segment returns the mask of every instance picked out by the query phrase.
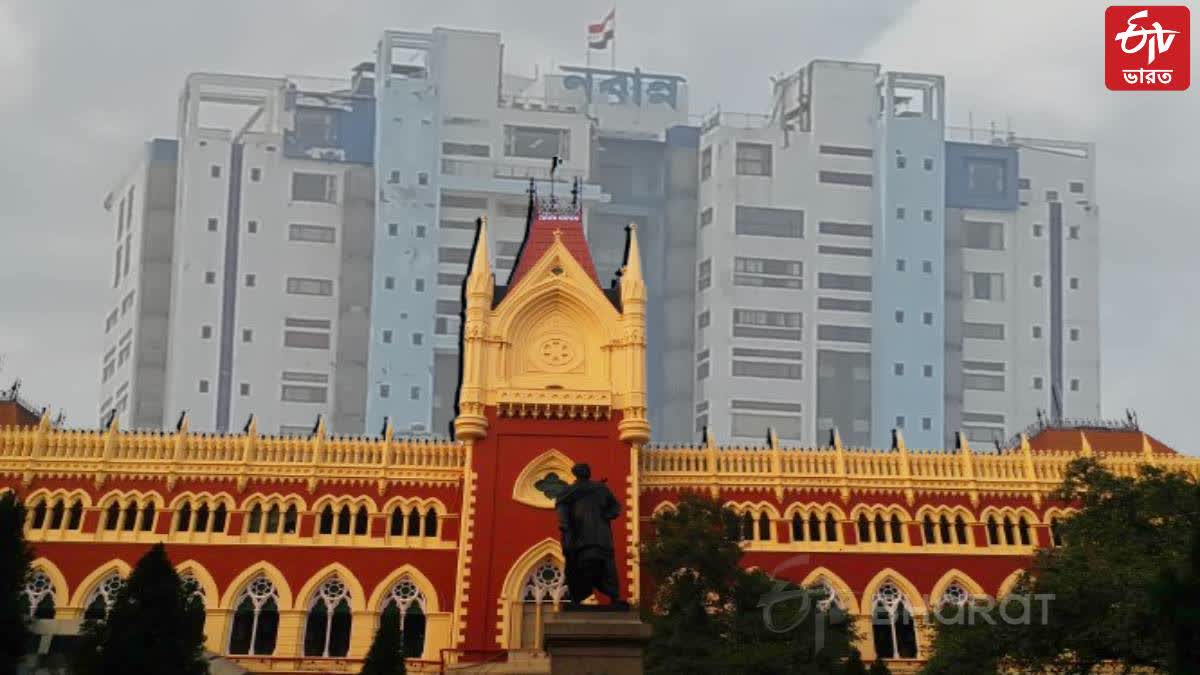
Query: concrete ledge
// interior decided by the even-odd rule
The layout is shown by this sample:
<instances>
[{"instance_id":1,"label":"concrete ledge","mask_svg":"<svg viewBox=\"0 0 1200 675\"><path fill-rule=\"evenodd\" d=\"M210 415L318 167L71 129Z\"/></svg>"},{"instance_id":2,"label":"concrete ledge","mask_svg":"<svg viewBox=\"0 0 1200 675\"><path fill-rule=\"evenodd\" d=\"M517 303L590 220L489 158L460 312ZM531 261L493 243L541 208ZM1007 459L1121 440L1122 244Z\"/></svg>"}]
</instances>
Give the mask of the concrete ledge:
<instances>
[{"instance_id":1,"label":"concrete ledge","mask_svg":"<svg viewBox=\"0 0 1200 675\"><path fill-rule=\"evenodd\" d=\"M544 634L545 649L550 654L552 675L580 674L597 675L641 675L643 671L643 657L645 646L651 636L651 627L643 623L634 610L594 610L581 612L561 612L546 618Z\"/></svg>"}]
</instances>

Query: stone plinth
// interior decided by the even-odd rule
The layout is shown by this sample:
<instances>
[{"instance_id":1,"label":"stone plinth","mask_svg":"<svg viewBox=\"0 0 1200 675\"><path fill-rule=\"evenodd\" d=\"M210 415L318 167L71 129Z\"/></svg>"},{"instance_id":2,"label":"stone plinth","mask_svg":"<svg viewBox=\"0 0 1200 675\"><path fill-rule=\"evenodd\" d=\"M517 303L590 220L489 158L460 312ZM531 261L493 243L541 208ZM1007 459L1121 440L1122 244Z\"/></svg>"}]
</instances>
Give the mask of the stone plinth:
<instances>
[{"instance_id":1,"label":"stone plinth","mask_svg":"<svg viewBox=\"0 0 1200 675\"><path fill-rule=\"evenodd\" d=\"M651 635L651 627L642 622L634 610L610 610L602 607L590 608L582 611L563 611L546 618L544 634L544 647L551 658L551 675L641 675L643 671L643 655L645 646Z\"/></svg>"}]
</instances>

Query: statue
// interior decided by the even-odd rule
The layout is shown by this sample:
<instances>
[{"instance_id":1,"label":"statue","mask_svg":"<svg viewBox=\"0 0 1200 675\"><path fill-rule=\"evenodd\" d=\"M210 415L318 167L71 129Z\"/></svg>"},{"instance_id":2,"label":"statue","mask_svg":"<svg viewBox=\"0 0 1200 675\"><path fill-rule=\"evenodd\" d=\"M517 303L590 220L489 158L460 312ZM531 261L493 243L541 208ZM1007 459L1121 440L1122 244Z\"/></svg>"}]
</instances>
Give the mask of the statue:
<instances>
[{"instance_id":1,"label":"statue","mask_svg":"<svg viewBox=\"0 0 1200 675\"><path fill-rule=\"evenodd\" d=\"M607 596L614 607L628 607L621 599L615 563L613 542L610 522L620 515L621 508L611 491L604 482L591 481L591 467L581 462L571 469L576 481L565 489L555 500L562 541L562 549L566 563L565 574L572 609L577 607L596 590Z\"/></svg>"}]
</instances>

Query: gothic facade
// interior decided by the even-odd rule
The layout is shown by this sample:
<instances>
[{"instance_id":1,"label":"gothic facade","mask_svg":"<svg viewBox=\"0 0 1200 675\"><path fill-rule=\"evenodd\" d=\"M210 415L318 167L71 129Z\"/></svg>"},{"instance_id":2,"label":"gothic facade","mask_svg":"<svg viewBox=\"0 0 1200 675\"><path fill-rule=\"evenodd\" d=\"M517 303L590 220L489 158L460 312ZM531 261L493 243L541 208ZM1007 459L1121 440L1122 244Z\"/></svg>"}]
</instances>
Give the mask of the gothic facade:
<instances>
[{"instance_id":1,"label":"gothic facade","mask_svg":"<svg viewBox=\"0 0 1200 675\"><path fill-rule=\"evenodd\" d=\"M131 567L153 542L162 542L206 615L206 647L253 672L353 672L361 662L384 610L396 608L412 670L437 669L444 663L480 662L510 672L549 672L541 647L542 620L559 609L565 594L552 497L578 461L588 462L626 506L613 528L621 585L635 603L648 594L637 564L638 544L651 533L653 516L689 491L712 494L738 512L747 565L829 592L825 603L836 603L860 621L864 656L889 658L901 668L928 653L924 616L939 602L1005 594L1038 547L1054 546L1071 507L1049 499L1071 458L1092 454L1123 475L1148 462L1197 473L1200 465L1133 428L1048 428L1001 451L976 452L964 441L948 452L908 449L899 431L890 450L843 448L835 431L827 448L786 447L773 436L758 447L652 446L645 400L646 297L636 231L630 230L626 263L612 287L601 286L588 253L577 203L533 197L527 238L508 284L496 286L482 220L464 293L463 371L453 441L397 437L389 426L378 438L331 438L320 421L309 438L262 435L252 418L243 434L216 436L189 433L186 415L174 432L57 430L45 416L36 425L0 427L0 489L17 491L28 507L28 535L37 555L26 593L29 609L48 643L89 616L103 616Z\"/></svg>"}]
</instances>

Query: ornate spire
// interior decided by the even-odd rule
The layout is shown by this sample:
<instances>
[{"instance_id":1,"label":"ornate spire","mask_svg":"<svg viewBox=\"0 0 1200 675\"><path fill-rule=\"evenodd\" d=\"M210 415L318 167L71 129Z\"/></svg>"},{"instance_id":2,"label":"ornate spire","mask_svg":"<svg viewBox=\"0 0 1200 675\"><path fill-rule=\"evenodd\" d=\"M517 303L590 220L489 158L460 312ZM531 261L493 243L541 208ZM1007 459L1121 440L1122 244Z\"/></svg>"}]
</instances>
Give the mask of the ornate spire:
<instances>
[{"instance_id":1,"label":"ornate spire","mask_svg":"<svg viewBox=\"0 0 1200 675\"><path fill-rule=\"evenodd\" d=\"M640 249L637 237L635 224L631 222L627 229L627 247L625 263L622 269L620 284L622 300L626 304L631 300L645 300L645 287L641 263Z\"/></svg>"},{"instance_id":2,"label":"ornate spire","mask_svg":"<svg viewBox=\"0 0 1200 675\"><path fill-rule=\"evenodd\" d=\"M488 245L487 224L486 216L478 218L478 231L467 281L466 288L468 297L477 296L485 296L490 300L494 287L494 277L491 267Z\"/></svg>"}]
</instances>

